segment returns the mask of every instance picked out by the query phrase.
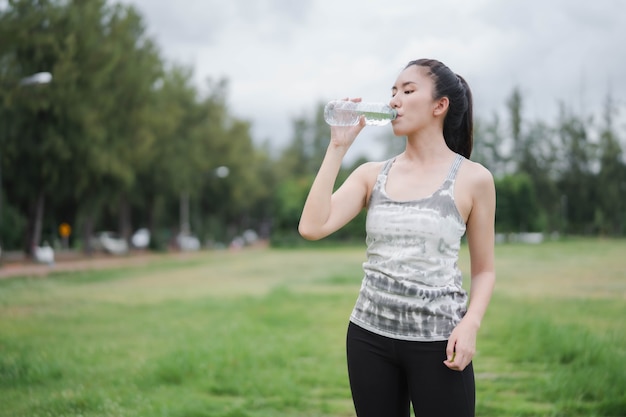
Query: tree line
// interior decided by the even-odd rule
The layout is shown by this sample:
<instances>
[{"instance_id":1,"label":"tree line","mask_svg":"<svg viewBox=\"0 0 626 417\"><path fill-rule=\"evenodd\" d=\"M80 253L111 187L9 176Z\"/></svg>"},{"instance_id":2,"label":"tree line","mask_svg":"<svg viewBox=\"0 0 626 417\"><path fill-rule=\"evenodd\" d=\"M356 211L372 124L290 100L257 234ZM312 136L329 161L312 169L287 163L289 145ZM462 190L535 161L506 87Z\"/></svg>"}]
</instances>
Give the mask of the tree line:
<instances>
[{"instance_id":1,"label":"tree line","mask_svg":"<svg viewBox=\"0 0 626 417\"><path fill-rule=\"evenodd\" d=\"M524 118L523 98L518 89L514 89L506 103L507 119L503 124L498 117L479 125L475 159L489 167L496 177L497 200L496 219L497 230L503 233L520 232L535 232L583 235L624 236L626 223L626 168L624 126L619 126L619 111L611 92L607 93L604 105L598 116L578 114L565 104L560 102L558 116L552 123L542 120L528 120Z\"/></svg>"},{"instance_id":2,"label":"tree line","mask_svg":"<svg viewBox=\"0 0 626 417\"><path fill-rule=\"evenodd\" d=\"M154 248L166 248L177 234L191 232L205 242L228 242L248 228L280 245L300 242L296 229L302 205L325 150L330 132L323 119L323 103L312 103L312 112L292 119L292 140L279 152L252 139L250 122L235 117L228 105L228 80L207 80L201 90L192 83L193 69L166 61L154 41L147 35L143 17L134 7L101 0L10 0L0 12L0 234L2 247L30 252L42 242L59 240L58 226L63 223L72 225L70 245L90 251L90 238L99 231L110 230L127 239L141 226L151 230ZM523 119L523 97L516 89L507 103L507 116L477 121L473 159L485 164L496 176L498 193L497 228L502 233L532 231L624 236L626 178L623 133L616 124L618 108L608 96L602 120L575 114L564 105L555 123ZM345 240L363 239L363 214L332 238ZM28 76L43 71L53 74L51 83L24 83ZM355 167L345 166L339 182ZM383 158L398 150L389 148Z\"/></svg>"},{"instance_id":3,"label":"tree line","mask_svg":"<svg viewBox=\"0 0 626 417\"><path fill-rule=\"evenodd\" d=\"M153 230L156 241L166 241L181 228L180 204L189 202L189 220L197 233L214 235L216 239L235 233L234 229L253 226L256 221L269 218L267 201L272 198L268 154L255 146L251 138L249 122L233 117L227 105L227 80L207 80L202 93L192 82L192 69L166 62L155 44L147 35L142 17L134 7L103 1L16 0L10 2L0 13L0 83L3 87L0 99L2 196L2 237L5 248L32 251L33 247L56 237L58 224L65 223L72 226L72 241L79 241L88 249L90 237L100 230L112 230L127 238L140 226ZM54 79L45 85L26 85L22 82L29 74L49 71ZM219 167L227 167L228 176L220 175Z\"/></svg>"}]
</instances>

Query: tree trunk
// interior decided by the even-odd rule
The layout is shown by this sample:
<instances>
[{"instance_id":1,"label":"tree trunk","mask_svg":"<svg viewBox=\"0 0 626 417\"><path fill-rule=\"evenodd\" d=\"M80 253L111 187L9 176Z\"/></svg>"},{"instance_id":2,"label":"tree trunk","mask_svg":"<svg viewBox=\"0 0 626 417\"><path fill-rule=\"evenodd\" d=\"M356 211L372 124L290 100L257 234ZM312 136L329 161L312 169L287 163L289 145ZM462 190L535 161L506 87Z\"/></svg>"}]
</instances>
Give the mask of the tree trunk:
<instances>
[{"instance_id":1,"label":"tree trunk","mask_svg":"<svg viewBox=\"0 0 626 417\"><path fill-rule=\"evenodd\" d=\"M32 257L34 254L34 248L40 245L41 241L42 228L45 198L43 189L40 189L34 206L31 210L29 217L29 224L26 232L27 234L25 252L28 257Z\"/></svg>"},{"instance_id":2,"label":"tree trunk","mask_svg":"<svg viewBox=\"0 0 626 417\"><path fill-rule=\"evenodd\" d=\"M119 232L121 237L127 241L130 245L132 233L131 216L131 209L126 194L124 194L120 197L119 208Z\"/></svg>"},{"instance_id":3,"label":"tree trunk","mask_svg":"<svg viewBox=\"0 0 626 417\"><path fill-rule=\"evenodd\" d=\"M93 252L93 246L91 240L93 235L94 215L92 214L87 214L84 220L82 229L83 241L83 252L87 255L91 255Z\"/></svg>"},{"instance_id":4,"label":"tree trunk","mask_svg":"<svg viewBox=\"0 0 626 417\"><path fill-rule=\"evenodd\" d=\"M180 197L180 233L183 235L189 235L191 230L190 229L189 201L189 193L181 192Z\"/></svg>"}]
</instances>

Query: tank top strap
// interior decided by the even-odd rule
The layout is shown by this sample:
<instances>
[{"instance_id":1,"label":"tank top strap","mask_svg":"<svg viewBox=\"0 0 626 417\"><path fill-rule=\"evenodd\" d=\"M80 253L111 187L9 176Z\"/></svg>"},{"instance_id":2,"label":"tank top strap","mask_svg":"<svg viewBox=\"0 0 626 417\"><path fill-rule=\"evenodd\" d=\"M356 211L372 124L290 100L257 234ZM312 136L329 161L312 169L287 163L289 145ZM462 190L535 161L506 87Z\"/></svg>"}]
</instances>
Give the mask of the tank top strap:
<instances>
[{"instance_id":1,"label":"tank top strap","mask_svg":"<svg viewBox=\"0 0 626 417\"><path fill-rule=\"evenodd\" d=\"M386 161L385 162L380 174L387 177L388 173L396 158L394 157L395 158L391 158Z\"/></svg>"},{"instance_id":2,"label":"tank top strap","mask_svg":"<svg viewBox=\"0 0 626 417\"><path fill-rule=\"evenodd\" d=\"M380 188L384 187L387 177L389 171L395 160L395 157L385 161L383 166L378 175L375 187Z\"/></svg>"},{"instance_id":3,"label":"tank top strap","mask_svg":"<svg viewBox=\"0 0 626 417\"><path fill-rule=\"evenodd\" d=\"M450 180L454 181L458 172L459 168L461 164L465 158L461 155L457 154L455 159L451 167L446 180Z\"/></svg>"}]
</instances>

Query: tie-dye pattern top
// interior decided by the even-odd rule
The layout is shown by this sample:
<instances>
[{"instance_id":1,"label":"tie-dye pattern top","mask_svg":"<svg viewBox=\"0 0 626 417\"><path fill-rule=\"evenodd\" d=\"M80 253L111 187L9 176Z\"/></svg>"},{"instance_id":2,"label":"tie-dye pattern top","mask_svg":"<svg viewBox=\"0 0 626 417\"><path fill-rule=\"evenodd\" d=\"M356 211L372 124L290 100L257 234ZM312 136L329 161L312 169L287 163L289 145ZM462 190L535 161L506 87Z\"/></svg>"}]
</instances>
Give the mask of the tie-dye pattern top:
<instances>
[{"instance_id":1,"label":"tie-dye pattern top","mask_svg":"<svg viewBox=\"0 0 626 417\"><path fill-rule=\"evenodd\" d=\"M388 173L395 159L388 160L379 174L370 199L366 223L367 260L363 265L365 274L356 304L351 315L351 321L364 328L381 335L402 340L427 341L447 340L454 328L466 313L468 294L462 287L462 275L457 265L461 239L467 229L454 201L454 186L457 172L465 157L458 154L445 181L430 197L408 201L395 201L386 194L385 187Z\"/></svg>"}]
</instances>

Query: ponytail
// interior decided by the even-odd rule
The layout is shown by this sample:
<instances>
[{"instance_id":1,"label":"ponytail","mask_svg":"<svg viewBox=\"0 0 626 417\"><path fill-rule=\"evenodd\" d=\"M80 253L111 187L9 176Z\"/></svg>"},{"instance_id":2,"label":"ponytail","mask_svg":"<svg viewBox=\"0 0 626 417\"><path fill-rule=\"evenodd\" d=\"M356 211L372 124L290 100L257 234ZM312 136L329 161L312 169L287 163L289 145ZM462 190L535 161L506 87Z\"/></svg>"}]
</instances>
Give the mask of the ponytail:
<instances>
[{"instance_id":1,"label":"ponytail","mask_svg":"<svg viewBox=\"0 0 626 417\"><path fill-rule=\"evenodd\" d=\"M443 97L447 97L449 101L449 105L447 113L444 120L443 133L447 146L454 152L460 154L469 159L473 146L473 109L472 94L469 86L464 78L452 72L449 68L439 61L430 59L421 59L411 62L404 68L414 65L427 68L434 83L433 99L437 100Z\"/></svg>"}]
</instances>

